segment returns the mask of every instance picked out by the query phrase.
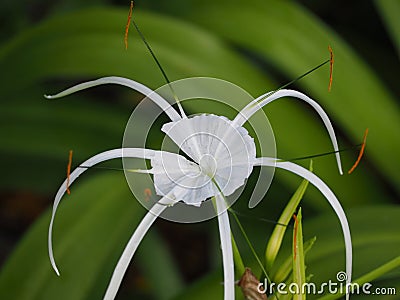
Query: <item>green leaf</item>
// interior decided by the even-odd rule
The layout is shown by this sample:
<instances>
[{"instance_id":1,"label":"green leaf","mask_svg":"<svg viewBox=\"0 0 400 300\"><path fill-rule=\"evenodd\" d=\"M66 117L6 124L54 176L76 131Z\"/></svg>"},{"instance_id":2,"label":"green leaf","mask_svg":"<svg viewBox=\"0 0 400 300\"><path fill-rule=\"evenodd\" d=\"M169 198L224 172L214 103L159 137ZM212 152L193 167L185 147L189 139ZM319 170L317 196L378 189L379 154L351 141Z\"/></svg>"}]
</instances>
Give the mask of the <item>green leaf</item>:
<instances>
[{"instance_id":1,"label":"green leaf","mask_svg":"<svg viewBox=\"0 0 400 300\"><path fill-rule=\"evenodd\" d=\"M353 292L363 291L365 286L367 293L374 293L374 290L369 288L373 285L369 283L378 278L395 269L400 268L400 256L390 261L370 272L353 281L353 288L354 288ZM329 300L337 299L341 298L344 293L340 293L336 294L332 294L321 298L321 299L326 300L331 299ZM385 295L395 295L396 293L396 288L390 290L390 294L389 293L389 289L387 289L392 287L386 287L384 291L385 291Z\"/></svg>"},{"instance_id":2,"label":"green leaf","mask_svg":"<svg viewBox=\"0 0 400 300\"><path fill-rule=\"evenodd\" d=\"M366 202L373 203L373 199L387 195L387 190L376 181L383 176L393 189L400 191L400 175L396 165L386 158L400 151L400 141L397 137L396 128L400 128L400 119L398 103L371 68L351 48L344 40L322 22L294 1L268 1L253 0L246 2L245 10L242 3L235 1L195 1L196 5L192 3L192 10L186 11L182 15L178 9L174 14L190 20L200 25L229 42L256 54L262 61L272 65L286 76L289 81L328 58L327 46L331 45L335 54L334 79L332 93L327 93L328 70L319 70L297 83L308 94L315 98L327 111L336 126L353 145L361 142L362 134L367 127L371 129L365 158L381 175L374 175L372 171L364 167L360 168L354 176L342 180L335 176L333 159L319 160L315 165L315 173L320 174L345 203L352 204ZM330 146L320 120L307 110L288 103L282 104L275 103L265 109L275 131L279 153L284 157L296 157L326 151ZM343 154L345 170L351 166L356 154ZM366 195L365 186L374 186ZM296 184L285 176L285 180L292 183L292 187ZM393 141L389 147L386 141Z\"/></svg>"},{"instance_id":3,"label":"green leaf","mask_svg":"<svg viewBox=\"0 0 400 300\"><path fill-rule=\"evenodd\" d=\"M1 92L11 91L17 86L25 86L53 76L76 77L83 76L118 75L132 78L156 88L165 84L160 72L142 42L133 31L130 37L130 45L129 50L125 51L123 41L123 32L126 20L126 11L111 8L87 10L50 19L33 29L22 34L10 42L0 50L0 67L9 70L7 76L3 73L1 78L6 89ZM190 76L210 76L225 77L233 81L245 76L249 78L248 86L254 86L263 82L255 68L246 63L212 36L189 24L158 15L142 12L135 13L135 18L142 28L158 57L172 80ZM202 51L205 45L209 51ZM10 80L18 77L18 81ZM29 52L24 51L29 48Z\"/></svg>"},{"instance_id":4,"label":"green leaf","mask_svg":"<svg viewBox=\"0 0 400 300\"><path fill-rule=\"evenodd\" d=\"M221 283L222 279L222 275L220 271L214 271L209 273L209 274L198 280L195 283L185 290L178 296L172 299L175 300L184 300L189 299L193 300L214 299L219 299L223 298L223 286ZM239 289L236 290L240 293Z\"/></svg>"},{"instance_id":5,"label":"green leaf","mask_svg":"<svg viewBox=\"0 0 400 300\"><path fill-rule=\"evenodd\" d=\"M249 6L245 14L236 6L203 5L195 10L201 14L202 10L207 9L206 15L210 15L210 24L214 32L206 32L188 23L141 11L135 12L135 17L172 80L190 76L213 76L231 81L256 95L271 89L272 85L265 75L246 58L220 38L239 44L274 60L283 71L298 75L316 64L316 56L325 59L326 55L299 51L300 45L290 49L282 44L285 39L271 28L278 28L274 24L286 24L287 29L305 30L306 26L287 22L288 14L295 14L300 23L310 23L317 33L310 35L315 43L324 33L316 29L319 25L297 7L273 2L271 9L277 13L268 12L269 18L258 17L265 10L265 6ZM123 43L123 30L126 20L126 11L108 8L87 10L55 17L44 22L38 26L21 34L0 49L0 68L8 71L0 75L3 85L1 93L8 103L17 102L15 91L21 90L28 94L30 101L38 102L42 98L29 96L29 91L45 80L57 78L81 79L109 75L118 75L133 78L155 88L164 84L162 77L147 51L133 31L130 37L130 49L125 51ZM321 122L299 107L281 101L280 105L273 104L266 110L275 130L279 153L287 157L293 157L326 151L331 147L325 131L321 126ZM352 203L372 203L373 199L385 194L384 187L376 181L374 175L366 171L345 179L335 174L334 160L330 157L318 160L315 172L327 180L343 201ZM251 27L236 28L222 23L216 17L223 13ZM339 95L327 102L325 89L319 100L340 106L342 99L358 99L355 95L343 97ZM326 78L317 72L307 80L311 87L319 87ZM293 187L297 186L296 178L278 171L277 176ZM315 208L325 208L317 192L311 190L310 197ZM398 172L387 172L386 167L393 168L393 164L388 164L386 159L382 165L387 165L382 171L389 175L388 180L396 178ZM395 125L397 121L391 117L395 109L389 107L386 120ZM208 111L225 114L226 109L209 105ZM29 136L21 134L15 148L22 148L27 144L22 141ZM204 110L196 104L185 107L193 113ZM365 127L361 122L354 122L361 127L356 129L358 139ZM347 154L343 160L350 165L354 158ZM394 125L382 130L390 137ZM352 120L356 111L353 107L348 110ZM378 134L368 142L373 149L374 139L380 138ZM294 35L293 44L304 42ZM39 133L42 128L32 126L32 130ZM263 47L271 42L274 38L274 47ZM373 185L374 189L367 192L364 187ZM186 15L196 22L202 22L191 15ZM370 125L371 137L376 128ZM81 106L74 103L74 107L78 112ZM4 153L12 153L11 149L4 148ZM233 104L240 107L246 104L238 102ZM93 139L100 141L99 135L93 135ZM96 103L91 114L96 115ZM293 119L301 125L293 126ZM43 114L37 114L38 121L42 118ZM278 38L282 39L281 44L276 44ZM313 47L314 52L320 51L318 47ZM377 122L378 118L372 118L367 119ZM280 12L280 5L285 5L284 9ZM390 98L376 94L382 99ZM18 126L13 122L7 126ZM28 126L25 121L20 126ZM46 89L43 93L53 91ZM386 107L383 99L382 107Z\"/></svg>"},{"instance_id":6,"label":"green leaf","mask_svg":"<svg viewBox=\"0 0 400 300\"><path fill-rule=\"evenodd\" d=\"M306 294L302 293L301 289L306 281L305 276L305 264L303 243L302 220L301 208L300 208L296 217L293 233L293 249L292 258L293 270L293 281L300 290L293 295L293 300L299 300L306 299Z\"/></svg>"},{"instance_id":7,"label":"green leaf","mask_svg":"<svg viewBox=\"0 0 400 300\"><path fill-rule=\"evenodd\" d=\"M156 298L162 300L170 299L179 294L184 287L183 279L179 272L176 262L165 242L157 233L153 228L146 234L146 238L138 249L136 254L138 263L146 278L151 289L151 294Z\"/></svg>"},{"instance_id":8,"label":"green leaf","mask_svg":"<svg viewBox=\"0 0 400 300\"><path fill-rule=\"evenodd\" d=\"M101 299L104 293L118 258L125 244L143 215L144 210L132 196L127 186L123 175L113 173L95 176L89 180L83 180L73 186L71 190L71 195L65 197L55 220L54 235L54 252L61 274L60 278L55 274L50 264L47 251L47 234L50 217L48 213L44 214L26 235L0 272L0 299L42 299ZM159 267L163 269L160 275L168 274L168 280L155 276L151 282L158 282L160 288L167 288L164 284L180 282L179 277L169 262L162 262L162 257L157 257ZM150 241L154 249L140 255L149 258L159 254L157 250L166 251L162 245L157 245L160 249L155 248L154 242ZM137 263L142 260L136 255L133 260L132 268L137 270ZM145 237L144 243L153 237ZM174 287L179 291L179 284ZM156 299L166 299L161 296ZM169 256L163 257L168 260Z\"/></svg>"},{"instance_id":9,"label":"green leaf","mask_svg":"<svg viewBox=\"0 0 400 300\"><path fill-rule=\"evenodd\" d=\"M352 236L353 250L353 278L358 278L387 263L388 261L398 257L398 251L400 244L400 237L398 233L400 229L400 223L397 221L400 216L400 207L396 206L371 206L349 209L346 213L349 223ZM329 214L314 218L303 223L303 232L306 238L308 234L317 236L318 241L307 255L307 272L314 275L312 279L318 285L329 281L338 282L336 276L338 272L344 271L345 265L345 253L344 242L342 237L339 223L334 214ZM373 286L390 287L400 288L398 267L396 270L372 282ZM363 299L364 295L354 295L351 299ZM380 299L379 296L369 296L373 299ZM317 299L323 295L318 295Z\"/></svg>"},{"instance_id":10,"label":"green leaf","mask_svg":"<svg viewBox=\"0 0 400 300\"><path fill-rule=\"evenodd\" d=\"M397 53L400 59L400 21L398 17L400 13L400 5L399 1L395 0L374 0L376 6L377 6L378 10L382 17L382 20L386 26L387 29L397 50Z\"/></svg>"},{"instance_id":11,"label":"green leaf","mask_svg":"<svg viewBox=\"0 0 400 300\"><path fill-rule=\"evenodd\" d=\"M9 157L3 164L10 171L0 182L9 188L21 187L48 192L57 183L53 175L59 170L65 171L65 158L70 148L74 150L74 161L82 161L94 152L120 147L126 121L135 105L142 97L132 91L114 86L94 89L56 101L45 100L42 95L53 93L65 88L75 82L106 75L118 75L133 78L155 88L164 84L162 77L143 44L132 31L129 50L125 51L123 43L123 32L126 20L126 11L113 8L98 8L54 17L31 29L26 30L0 48L0 69L8 71L0 74L2 85L0 92L2 99L0 113L1 125L0 134L8 137L1 143L0 150L2 157ZM248 86L253 87L264 82L260 73L212 36L188 24L154 14L141 12L134 16L142 26L149 40L171 78L176 79L188 76L211 76L224 77L236 82L243 76L249 78ZM43 170L49 180L36 180L35 171L39 168ZM125 100L127 106L112 100L115 91L118 96L120 91L127 91L123 95L116 98ZM110 93L111 96L104 96L100 91ZM211 51L202 51L205 45Z\"/></svg>"},{"instance_id":12,"label":"green leaf","mask_svg":"<svg viewBox=\"0 0 400 300\"><path fill-rule=\"evenodd\" d=\"M307 188L308 184L308 180L303 180L298 188L289 201L281 215L269 239L266 249L265 253L266 269L268 270L272 268L274 264L277 255L281 246L283 239L285 233L288 225L300 202ZM312 163L310 163L309 171L312 171Z\"/></svg>"},{"instance_id":13,"label":"green leaf","mask_svg":"<svg viewBox=\"0 0 400 300\"><path fill-rule=\"evenodd\" d=\"M399 268L400 266L400 256L399 256L394 259L377 268L355 280L353 281L356 283L361 285L362 284L370 282L382 276L388 272Z\"/></svg>"}]
</instances>

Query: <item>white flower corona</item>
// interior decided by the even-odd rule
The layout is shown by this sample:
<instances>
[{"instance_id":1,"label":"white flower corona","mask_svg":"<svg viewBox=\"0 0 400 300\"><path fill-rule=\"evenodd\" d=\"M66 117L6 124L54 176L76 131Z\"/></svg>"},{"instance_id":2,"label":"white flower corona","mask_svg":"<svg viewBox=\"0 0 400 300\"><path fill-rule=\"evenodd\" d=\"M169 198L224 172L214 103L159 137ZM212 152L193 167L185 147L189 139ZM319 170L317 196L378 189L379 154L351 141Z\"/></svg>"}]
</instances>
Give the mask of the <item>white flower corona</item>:
<instances>
[{"instance_id":1,"label":"white flower corona","mask_svg":"<svg viewBox=\"0 0 400 300\"><path fill-rule=\"evenodd\" d=\"M161 152L151 159L152 170L150 172L154 174L154 184L158 195L165 196L177 185L186 190L181 200L188 204L199 206L201 202L216 195L214 186L215 184L225 197L230 195L238 188L243 185L252 171L256 156L256 150L253 138L249 136L247 130L242 127L236 126L231 121L224 117L213 115L200 115L164 124L162 131L166 133L180 149L190 157L191 161L182 156L174 155L167 152Z\"/></svg>"}]
</instances>

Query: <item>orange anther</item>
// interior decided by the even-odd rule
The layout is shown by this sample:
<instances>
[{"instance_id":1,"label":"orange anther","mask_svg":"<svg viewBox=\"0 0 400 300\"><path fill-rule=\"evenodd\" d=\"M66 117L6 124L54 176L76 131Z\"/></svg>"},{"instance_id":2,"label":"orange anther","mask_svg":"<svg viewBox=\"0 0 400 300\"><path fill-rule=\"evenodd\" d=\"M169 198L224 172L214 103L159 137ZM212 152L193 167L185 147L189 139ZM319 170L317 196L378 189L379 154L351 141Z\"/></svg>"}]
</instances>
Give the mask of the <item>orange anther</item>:
<instances>
[{"instance_id":1,"label":"orange anther","mask_svg":"<svg viewBox=\"0 0 400 300\"><path fill-rule=\"evenodd\" d=\"M297 239L298 223L298 219L296 215L294 213L293 217L294 221L294 229L293 244L293 248L294 252L293 257L294 255L294 260L296 260L296 256L297 250L296 246L297 244Z\"/></svg>"},{"instance_id":2,"label":"orange anther","mask_svg":"<svg viewBox=\"0 0 400 300\"><path fill-rule=\"evenodd\" d=\"M330 73L329 80L328 91L330 92L331 90L333 78L333 70L334 60L334 56L333 51L330 45L329 44L328 49L330 53Z\"/></svg>"},{"instance_id":3,"label":"orange anther","mask_svg":"<svg viewBox=\"0 0 400 300\"><path fill-rule=\"evenodd\" d=\"M368 133L368 128L367 128L364 133L363 142L361 146L361 148L358 157L356 161L349 171L348 170L348 174L351 174L358 165L363 155L365 148L366 144L366 140Z\"/></svg>"},{"instance_id":4,"label":"orange anther","mask_svg":"<svg viewBox=\"0 0 400 300\"><path fill-rule=\"evenodd\" d=\"M67 168L67 179L66 188L67 194L70 194L69 183L70 185L70 174L72 162L72 158L73 152L71 149L69 152L69 158Z\"/></svg>"},{"instance_id":5,"label":"orange anther","mask_svg":"<svg viewBox=\"0 0 400 300\"><path fill-rule=\"evenodd\" d=\"M130 9L129 11L127 23L126 25L124 38L125 48L128 49L128 36L129 30L131 23L133 8L134 4L132 0L130 4Z\"/></svg>"}]
</instances>

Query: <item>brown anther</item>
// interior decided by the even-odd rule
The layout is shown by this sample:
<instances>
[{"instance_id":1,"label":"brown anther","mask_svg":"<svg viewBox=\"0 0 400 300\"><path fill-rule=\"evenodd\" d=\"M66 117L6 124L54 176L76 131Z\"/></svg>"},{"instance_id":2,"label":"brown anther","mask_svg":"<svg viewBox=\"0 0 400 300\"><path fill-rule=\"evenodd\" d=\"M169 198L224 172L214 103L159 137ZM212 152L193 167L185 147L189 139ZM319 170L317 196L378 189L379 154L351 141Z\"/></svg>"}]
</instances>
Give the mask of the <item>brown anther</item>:
<instances>
[{"instance_id":1,"label":"brown anther","mask_svg":"<svg viewBox=\"0 0 400 300\"><path fill-rule=\"evenodd\" d=\"M348 174L351 174L353 172L360 162L364 152L366 144L366 141L368 133L368 128L367 128L364 133L363 142L361 146L361 148L358 157L356 161L349 171L348 170Z\"/></svg>"},{"instance_id":2,"label":"brown anther","mask_svg":"<svg viewBox=\"0 0 400 300\"><path fill-rule=\"evenodd\" d=\"M328 49L330 53L330 73L329 80L328 91L330 92L331 90L333 78L333 70L334 60L334 56L333 51L330 45L329 44Z\"/></svg>"},{"instance_id":3,"label":"brown anther","mask_svg":"<svg viewBox=\"0 0 400 300\"><path fill-rule=\"evenodd\" d=\"M66 190L67 194L70 194L70 188L69 190L70 180L70 174L71 170L72 160L73 151L71 149L69 152L69 158L67 168L67 177Z\"/></svg>"},{"instance_id":4,"label":"brown anther","mask_svg":"<svg viewBox=\"0 0 400 300\"><path fill-rule=\"evenodd\" d=\"M128 36L129 30L131 23L132 16L134 3L132 0L130 4L130 8L129 12L126 26L125 30L124 41L125 45L125 49L128 49Z\"/></svg>"}]
</instances>

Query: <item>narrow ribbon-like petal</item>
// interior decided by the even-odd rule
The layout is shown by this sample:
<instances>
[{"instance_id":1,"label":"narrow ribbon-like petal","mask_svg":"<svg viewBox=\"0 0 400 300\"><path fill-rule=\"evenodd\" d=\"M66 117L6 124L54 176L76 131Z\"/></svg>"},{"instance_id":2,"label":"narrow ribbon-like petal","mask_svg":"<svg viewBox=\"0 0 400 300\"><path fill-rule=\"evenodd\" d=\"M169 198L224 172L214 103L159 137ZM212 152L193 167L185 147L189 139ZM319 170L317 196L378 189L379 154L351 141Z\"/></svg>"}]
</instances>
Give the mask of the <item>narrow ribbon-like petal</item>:
<instances>
[{"instance_id":1,"label":"narrow ribbon-like petal","mask_svg":"<svg viewBox=\"0 0 400 300\"><path fill-rule=\"evenodd\" d=\"M121 283L124 275L134 254L146 233L157 218L168 206L173 205L177 201L177 197L174 193L170 193L169 195L160 199L160 201L153 206L140 223L134 232L126 246L115 268L111 279L104 297L103 300L113 300L117 293Z\"/></svg>"},{"instance_id":2,"label":"narrow ribbon-like petal","mask_svg":"<svg viewBox=\"0 0 400 300\"><path fill-rule=\"evenodd\" d=\"M216 203L218 215L218 220L222 252L224 273L224 300L230 300L235 299L235 290L234 267L233 256L229 218L227 210L227 205L224 198L221 193L216 191Z\"/></svg>"},{"instance_id":3,"label":"narrow ribbon-like petal","mask_svg":"<svg viewBox=\"0 0 400 300\"><path fill-rule=\"evenodd\" d=\"M317 176L308 170L298 165L291 162L283 161L285 162L275 161L274 163L274 159L268 158L257 158L255 166L275 166L279 168L287 170L298 175L307 180L317 188L323 194L330 204L339 218L344 236L345 245L346 251L346 267L347 279L346 283L349 284L351 283L352 270L352 244L350 231L346 215L340 203L334 194L326 184ZM346 299L350 298L348 292L346 295Z\"/></svg>"},{"instance_id":4,"label":"narrow ribbon-like petal","mask_svg":"<svg viewBox=\"0 0 400 300\"><path fill-rule=\"evenodd\" d=\"M336 152L336 158L339 171L340 174L343 174L342 169L341 162L338 145L333 127L328 116L319 104L304 94L294 90L283 89L275 92L270 92L262 95L250 103L243 109L241 110L233 121L234 124L241 126L255 113L263 107L273 101L283 97L292 97L297 98L306 102L313 107L320 116L324 124L328 131L331 141Z\"/></svg>"},{"instance_id":5,"label":"narrow ribbon-like petal","mask_svg":"<svg viewBox=\"0 0 400 300\"><path fill-rule=\"evenodd\" d=\"M53 99L63 97L76 92L93 87L100 85L109 84L117 84L125 86L137 91L141 93L147 97L160 107L169 117L173 121L177 121L181 119L181 117L168 101L167 101L162 97L154 91L142 84L132 80L121 77L111 76L79 84L61 92L55 95L46 95L45 97L49 99Z\"/></svg>"},{"instance_id":6,"label":"narrow ribbon-like petal","mask_svg":"<svg viewBox=\"0 0 400 300\"><path fill-rule=\"evenodd\" d=\"M102 162L105 161L117 158L126 157L150 159L154 156L156 151L152 150L145 149L139 148L126 148L124 149L116 149L107 151L96 155L90 158L82 164L86 167L84 168L77 167L70 175L69 178L69 186L84 172L90 167ZM52 244L52 232L55 216L57 209L62 197L66 191L66 184L68 179L66 179L59 189L57 193L54 201L48 234L48 247L49 257L53 268L58 276L60 274L56 265L53 253Z\"/></svg>"}]
</instances>

